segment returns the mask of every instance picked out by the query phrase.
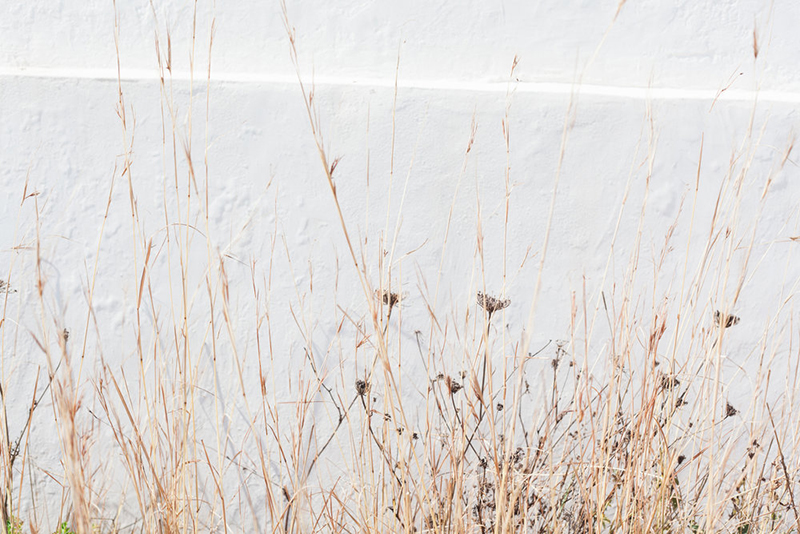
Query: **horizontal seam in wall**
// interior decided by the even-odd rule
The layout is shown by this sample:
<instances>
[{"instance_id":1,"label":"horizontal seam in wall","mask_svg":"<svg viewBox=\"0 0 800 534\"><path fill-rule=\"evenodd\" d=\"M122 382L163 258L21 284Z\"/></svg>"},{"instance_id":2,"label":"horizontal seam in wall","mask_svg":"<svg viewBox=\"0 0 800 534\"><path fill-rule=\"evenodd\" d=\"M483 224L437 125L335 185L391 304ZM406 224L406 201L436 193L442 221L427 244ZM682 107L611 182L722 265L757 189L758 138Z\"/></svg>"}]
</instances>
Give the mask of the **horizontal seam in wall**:
<instances>
[{"instance_id":1,"label":"horizontal seam in wall","mask_svg":"<svg viewBox=\"0 0 800 534\"><path fill-rule=\"evenodd\" d=\"M762 102L800 103L800 93L786 91L766 90L759 91L735 89L694 89L655 87L636 87L550 82L525 82L519 81L477 82L453 80L412 80L399 78L397 88L408 89L477 92L507 92L561 95L579 94L583 95L642 100L712 100L753 102L757 99ZM118 75L114 69L11 68L0 66L0 78L30 78L117 81ZM268 75L264 74L212 72L211 83L298 85L298 78L293 75ZM396 85L394 79L356 79L340 77L318 76L313 78L314 86L325 86L373 88L392 88ZM157 71L123 69L120 75L123 82L160 80ZM174 72L170 77L172 81L187 82L192 78L188 72ZM195 85L203 85L208 82L204 73L193 77ZM312 77L308 75L303 81L309 87L312 82Z\"/></svg>"}]
</instances>

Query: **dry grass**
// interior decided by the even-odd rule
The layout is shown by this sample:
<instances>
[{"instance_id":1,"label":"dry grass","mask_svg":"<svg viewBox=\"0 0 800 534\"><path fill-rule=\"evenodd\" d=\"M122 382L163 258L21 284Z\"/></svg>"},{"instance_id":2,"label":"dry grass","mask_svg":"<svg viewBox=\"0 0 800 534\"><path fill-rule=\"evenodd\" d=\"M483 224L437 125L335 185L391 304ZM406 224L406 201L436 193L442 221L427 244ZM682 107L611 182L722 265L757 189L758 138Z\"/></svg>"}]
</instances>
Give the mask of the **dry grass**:
<instances>
[{"instance_id":1,"label":"dry grass","mask_svg":"<svg viewBox=\"0 0 800 534\"><path fill-rule=\"evenodd\" d=\"M421 276L419 299L409 299L391 247L373 262L352 233L335 180L338 159L327 154L313 91L297 76L321 170L347 247L344 269L356 276L360 293L353 308L338 307L335 336L323 344L346 347L358 365L320 366L310 316L299 293L290 318L271 314L271 275L252 265L251 295L232 294L227 255L211 242L208 161L199 162L191 143L192 113L183 139L173 94L171 45L157 34L164 130L165 177L171 178L164 212L168 238L160 249L148 234L137 208L132 149L135 129L120 81L118 89L123 155L107 198L109 211L114 187L126 187L129 197L131 278L134 282L135 364L121 365L100 349L95 369L85 365L89 332L105 328L96 322L95 292L104 226L99 234L95 264L87 268L85 324L67 331L49 304L50 290L36 239L39 331L32 334L46 360L46 378L36 380L29 406L6 404L6 389L13 378L4 361L2 389L3 518L11 532L43 532L37 483L43 474L31 461L37 446L28 439L32 425L47 425L60 436L62 473L45 472L64 489L56 517L77 533L100 532L428 532L432 533L591 532L800 532L794 386L797 382L797 360L774 358L795 340L778 309L753 350L759 362L750 400L733 406L720 373L730 329L748 327L731 313L748 278L731 267L746 249L746 264L755 245L733 240L753 146L743 149L719 191L715 215L706 228L695 228L693 200L690 235L707 234L705 242L673 242L674 226L668 230L652 271L639 266L647 195L623 276L602 280L596 293L573 294L567 339L532 348L529 334L510 342L502 325L515 322L534 332L541 278L532 298L504 294L506 288L486 288L484 272L468 306L449 315L440 311L440 276ZM273 336L292 320L305 359L287 378L284 360L273 354ZM256 362L247 359L231 300L252 298ZM429 376L421 383L406 384L398 364L410 338ZM3 340L20 335L19 322L6 315L14 286L1 280ZM413 330L401 320L408 306L422 306L429 319L428 331ZM665 286L659 268L679 254L684 272ZM651 129L644 150L648 185L657 142ZM566 118L559 162L563 159L575 111L572 101ZM8 410L28 411L24 427L10 428ZM549 225L542 233L538 275L547 260ZM285 22L293 61L298 64L295 36L284 7ZM22 204L35 210L39 234L39 204L26 187ZM511 151L508 105L502 126L508 155ZM510 159L506 169L506 222L511 194ZM465 149L463 177L475 138L474 124ZM169 290L169 307L164 311L153 294ZM223 376L233 376L239 390L225 390ZM461 368L454 368L450 350L462 352ZM476 239L483 266L483 237L479 224ZM43 398L51 399L52 417L43 415ZM607 262L617 261L615 232ZM700 250L700 262L690 264L691 251ZM504 231L503 255L512 244ZM393 235L387 215L384 236ZM209 66L214 25L209 30Z\"/></svg>"}]
</instances>

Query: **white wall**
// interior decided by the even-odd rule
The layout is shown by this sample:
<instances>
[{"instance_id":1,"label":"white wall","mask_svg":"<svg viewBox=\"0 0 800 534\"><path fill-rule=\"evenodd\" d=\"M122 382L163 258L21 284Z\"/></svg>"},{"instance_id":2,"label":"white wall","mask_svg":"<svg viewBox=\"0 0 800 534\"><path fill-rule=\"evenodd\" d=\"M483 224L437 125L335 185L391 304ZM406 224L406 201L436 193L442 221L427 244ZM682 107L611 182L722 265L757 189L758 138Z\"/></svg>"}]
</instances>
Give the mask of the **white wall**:
<instances>
[{"instance_id":1,"label":"white wall","mask_svg":"<svg viewBox=\"0 0 800 534\"><path fill-rule=\"evenodd\" d=\"M796 90L800 77L794 67L794 52L800 43L794 28L800 9L794 2L757 0L705 2L663 2L652 0L624 3L614 23L617 0L573 1L397 2L381 5L359 1L289 3L288 8L307 71L314 67L318 75L354 80L392 79L399 43L404 42L402 50L403 80L482 82L506 82L513 55L523 58L516 76L524 82L571 82L606 35L601 52L585 74L584 82L621 87L660 87L718 89L735 71L744 73L736 87L744 89ZM4 70L63 69L113 69L116 65L113 36L114 14L102 0L35 2L11 2L1 24L3 44L0 56ZM239 2L224 5L209 3L197 4L199 63L205 65L209 19L216 18L217 38L213 53L215 75L247 75L266 77L292 75L279 2ZM125 69L153 72L154 11L159 18L159 29L171 28L174 56L179 70L186 71L194 3L175 1L156 2L154 10L144 1L118 2L121 56ZM753 64L753 33L758 39L762 62Z\"/></svg>"},{"instance_id":2,"label":"white wall","mask_svg":"<svg viewBox=\"0 0 800 534\"><path fill-rule=\"evenodd\" d=\"M649 288L634 305L645 311L664 294L678 295L685 265L691 274L702 256L720 189L726 190L721 209L730 214L739 204L727 184L745 167L743 198L729 235L722 231L714 262L731 246L734 282L746 264L743 249L754 239L745 284L734 309L746 327L731 330L729 380L745 390L750 382L737 366L748 367L760 333L779 310L789 311L798 269L794 257L799 190L794 156L778 170L796 127L800 77L796 64L800 4L789 0L628 1L617 13L617 1L336 2L310 0L287 3L306 88L315 80L315 99L329 156L342 158L334 175L345 218L373 276L378 277L381 240L392 242L392 277L409 295L402 320L428 332L425 298L441 280L436 309L456 325L482 288L511 297L508 340L519 339L533 295L558 165L565 119L571 112L532 343L568 337L572 292L596 303L600 290L619 299L647 190L638 283ZM87 405L97 409L92 379L103 361L113 369L137 363L135 327L140 320L151 357L155 341L152 324L162 328L162 350L181 314L178 270L180 237L186 237L186 160L180 152L189 133L201 200L208 175L208 227L200 203L190 206L190 341L201 382L213 390L215 378L205 365L212 347L205 276L210 253L213 290L219 292L218 254L225 257L237 346L253 391L257 390L254 280L269 299L277 398L291 398L303 361L303 332L311 337L318 365L333 371L344 361L343 389L372 359L333 343L343 308L364 316L366 309L312 139L278 2L199 2L197 9L193 94L189 97L192 2L118 1L119 56L128 128L124 135L119 116L114 8L108 1L10 0L0 23L0 225L0 271L19 292L8 295L3 336L3 370L12 434L23 425L37 370L47 367L31 336L55 346L54 328L70 327L72 358L85 354L81 386ZM32 453L38 466L58 465L59 445L42 412ZM716 265L705 282L698 318L733 298L734 287L715 288ZM155 34L164 52L169 31L174 68L166 99L159 86ZM137 320L136 297L147 243L152 242L151 295ZM236 366L228 360L219 364L229 372L216 378L228 407L238 403ZM652 291L652 272L668 228L676 220L675 249L659 270L659 287ZM36 205L38 200L45 310L43 314L36 290ZM506 245L504 241L507 154L501 124L507 111L510 128L510 190ZM426 380L423 364L409 355L401 374L411 383ZM169 100L174 104L180 207L176 198ZM485 271L476 252L478 222L484 234ZM91 318L86 303L96 261L98 267ZM229 409L234 433L245 433L240 411ZM210 20L215 20L210 79L207 83ZM439 279L445 229L453 205L452 223ZM133 163L129 174L121 175L127 141ZM129 183L135 196L138 221L132 224ZM472 121L477 127L473 149L465 156ZM212 400L201 398L204 414L214 417ZM648 150L654 148L652 175L647 186ZM396 111L392 112L398 53L399 67ZM56 503L60 490L40 480ZM223 331L220 352L232 351ZM390 178L394 118L394 177ZM214 316L221 322L221 300L216 300ZM761 192L770 178L770 193L762 203ZM509 78L514 56L520 64ZM760 53L754 58L754 31Z\"/></svg>"}]
</instances>

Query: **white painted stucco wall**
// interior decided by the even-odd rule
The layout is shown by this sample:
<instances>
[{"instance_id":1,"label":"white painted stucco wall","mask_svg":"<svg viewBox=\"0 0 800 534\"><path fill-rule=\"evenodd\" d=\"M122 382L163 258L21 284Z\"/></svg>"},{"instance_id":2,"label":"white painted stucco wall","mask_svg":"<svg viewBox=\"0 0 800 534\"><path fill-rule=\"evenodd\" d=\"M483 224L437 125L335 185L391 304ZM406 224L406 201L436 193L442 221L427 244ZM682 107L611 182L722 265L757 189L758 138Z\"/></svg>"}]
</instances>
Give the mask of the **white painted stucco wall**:
<instances>
[{"instance_id":1,"label":"white painted stucco wall","mask_svg":"<svg viewBox=\"0 0 800 534\"><path fill-rule=\"evenodd\" d=\"M424 298L440 280L436 310L455 319L472 305L480 288L512 298L507 339L518 340L533 298L551 202L555 198L550 238L532 336L534 346L568 335L573 295L619 295L647 191L639 282L647 287L670 224L678 220L673 239L681 248L659 268L661 285L634 304L644 308L674 287L685 267L701 260L703 247L685 249L689 236L704 243L722 184L746 167L745 194L731 230L735 269L746 261L737 248L754 243L744 286L734 309L748 327L733 330L727 377L735 390L749 387L745 370L757 344L751 333L763 330L778 311L790 312L799 271L795 258L800 188L794 155L777 171L797 127L800 81L796 58L800 4L789 0L616 1L604 0L389 2L301 0L287 2L304 82L314 93L328 156L342 158L334 174L346 222L376 279L382 247L390 251L393 282L408 293L402 320L428 329ZM304 362L303 333L310 337L319 367L346 372L334 382L344 388L370 363L333 343L343 310L366 311L314 144L292 62L279 2L198 2L191 100L193 3L179 0L133 1L110 1L7 0L0 25L0 273L18 292L6 294L2 371L12 434L23 427L38 371L48 367L33 338L55 347L55 331L68 326L74 372L88 407L96 411L94 375L102 365L137 368L136 321L151 327L142 344L155 352L152 325L171 325L182 312L175 292L178 254L166 231L179 221L182 234L196 239L189 247L190 328L200 384L221 390L232 435L247 434L236 405L239 371L230 360L218 362L224 373L211 372L205 275L210 256L215 290L219 290L217 257L225 257L235 338L250 390L257 391L256 315L253 282L268 299L273 356L270 374L276 398L291 398ZM197 203L188 218L176 201L169 112L160 88L155 35L165 55L169 31L172 60L171 80L178 152L190 141L201 201L208 181L208 226ZM31 463L42 470L58 466L60 451L50 412L40 410L32 427ZM148 242L152 244L152 305L136 318L136 297ZM44 525L56 514L61 488L41 475ZM411 383L427 380L423 364L409 357L400 374ZM37 293L37 203L45 312ZM124 135L118 111L118 60L128 128ZM186 160L178 153L178 190L186 194ZM733 294L731 286L714 301L699 305L705 314ZM483 237L485 269L476 253L479 223ZM92 316L85 303L97 267ZM508 113L511 152L506 151L502 122ZM198 400L210 421L216 417L211 400ZM126 143L130 150L131 171L122 176ZM106 432L103 421L87 419L99 436ZM653 149L652 174L647 185L648 150ZM476 126L474 144L465 156L473 122ZM213 19L214 35L209 73L209 37ZM131 190L139 219L131 222ZM219 351L232 350L224 333ZM450 231L443 256L444 234L451 216ZM769 178L769 196L760 197Z\"/></svg>"}]
</instances>

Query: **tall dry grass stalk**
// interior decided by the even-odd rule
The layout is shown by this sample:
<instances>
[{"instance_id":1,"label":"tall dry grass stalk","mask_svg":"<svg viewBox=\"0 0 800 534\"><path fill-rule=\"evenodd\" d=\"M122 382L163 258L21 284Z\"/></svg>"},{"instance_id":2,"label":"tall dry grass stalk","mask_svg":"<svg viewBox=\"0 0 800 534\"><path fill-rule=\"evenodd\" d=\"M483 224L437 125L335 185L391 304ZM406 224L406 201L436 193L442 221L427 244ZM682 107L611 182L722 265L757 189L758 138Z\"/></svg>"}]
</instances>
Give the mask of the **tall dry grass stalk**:
<instances>
[{"instance_id":1,"label":"tall dry grass stalk","mask_svg":"<svg viewBox=\"0 0 800 534\"><path fill-rule=\"evenodd\" d=\"M401 226L387 215L377 258L354 235L336 179L339 159L327 154L315 92L302 78L295 32L282 3L285 26L311 135L346 250L346 265L361 292L351 308L337 302L336 331L323 345L346 346L356 365L329 365L314 338L314 312L298 286L290 317L276 317L272 300L272 264L283 240L275 228L266 272L253 261L246 296L231 279L229 254L212 240L208 153L214 24L199 30L194 11L190 68L194 91L195 39L208 34L204 136L192 135L199 123L190 91L185 121L178 118L170 31L158 27L155 35L163 127L163 244L158 244L139 212L134 162L135 122L120 75L117 87L123 157L110 182L105 222L118 184L125 183L130 217L128 279L133 281L134 362L119 363L114 347L99 347L96 367L89 365L89 335L105 331L94 309L104 226L100 226L94 264L87 268L85 322L69 334L53 309L38 236L36 242L39 325L34 337L46 360L47 380L36 383L29 407L7 405L6 387L14 372L6 367L7 337L19 335L19 322L7 316L12 271L4 282L2 390L3 519L11 532L52 530L53 517L39 518L38 467L26 464L36 446L27 439L32 425L51 425L59 433L63 474L58 475L64 494L57 516L78 533L101 532L183 533L216 531L294 533L349 532L512 533L665 532L800 532L796 409L798 368L792 331L783 329L785 315L777 309L753 351L759 362L751 399L734 402L720 372L731 330L746 324L732 313L747 282L760 212L753 221L741 219L745 180L760 139L754 132L738 151L719 190L714 215L705 229L695 217L703 153L700 146L687 242L675 242L676 219L646 269L642 264L648 195L644 195L633 243L618 242L636 167L631 170L600 284L573 292L566 338L532 348L531 344L561 168L577 108L573 97L565 118L548 226L542 230L534 294L509 295L508 223L514 200L511 175L511 84L502 123L506 156L504 179L502 287L487 287L480 198L476 208L476 246L481 270L466 306L449 313L442 311L440 290L456 197L472 154L477 126L473 118L445 231L438 272L419 274L420 299L410 299L395 249ZM274 335L294 322L303 359L290 377L274 346ZM649 190L658 141L650 111L638 157ZM409 343L427 370L425 380L409 385L398 364ZM248 348L234 302L251 298L255 316L247 318L256 347ZM403 322L404 310L421 302L430 324L424 333ZM664 265L679 253L683 269L677 279L663 280ZM29 410L22 429L11 429L8 409ZM788 160L791 142L761 191L762 207L772 179ZM44 393L50 394L53 420L40 415ZM510 339L508 323L524 325L522 340ZM776 355L788 346L793 356L778 370ZM783 397L773 397L778 372L785 378ZM284 238L283 251L293 271L293 251ZM25 187L23 206L39 204ZM621 259L626 250L622 275L610 268ZM396 81L392 117L392 148L397 97ZM395 179L394 147L388 175ZM461 353L458 369L448 351ZM406 202L407 176L399 211Z\"/></svg>"}]
</instances>

